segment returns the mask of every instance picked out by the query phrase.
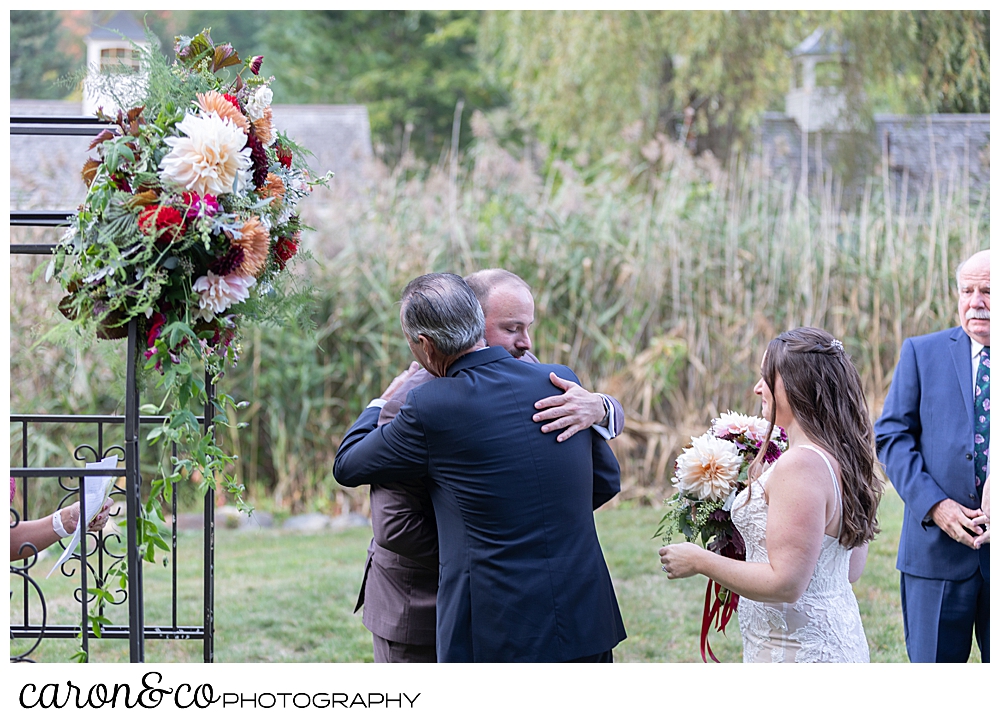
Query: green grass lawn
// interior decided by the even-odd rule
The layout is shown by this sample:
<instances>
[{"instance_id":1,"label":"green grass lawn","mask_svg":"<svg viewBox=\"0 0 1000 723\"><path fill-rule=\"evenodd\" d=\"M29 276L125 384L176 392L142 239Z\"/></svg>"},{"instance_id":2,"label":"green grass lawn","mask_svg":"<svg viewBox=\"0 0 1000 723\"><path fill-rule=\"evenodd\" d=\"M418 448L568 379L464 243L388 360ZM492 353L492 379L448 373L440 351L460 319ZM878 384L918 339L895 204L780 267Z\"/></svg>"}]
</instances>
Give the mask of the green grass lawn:
<instances>
[{"instance_id":1,"label":"green grass lawn","mask_svg":"<svg viewBox=\"0 0 1000 723\"><path fill-rule=\"evenodd\" d=\"M370 635L353 612L371 530L362 528L306 534L267 530L221 530L217 531L215 569L216 662L371 662ZM650 508L625 506L596 513L601 541L614 582L629 638L615 649L616 662L701 662L698 641L705 588L704 577L671 581L661 572L657 552L661 542L652 538L662 512ZM906 662L895 559L902 514L902 503L890 487L883 501L880 518L883 531L871 547L865 574L855 586L873 662ZM201 534L180 533L178 601L180 624L201 624ZM45 577L55 558L40 559L37 579L45 592L51 622L78 622L80 605L73 602L71 581ZM169 622L169 568L148 564L144 571L146 625ZM201 641L146 641L146 662L198 662L203 658ZM712 647L721 662L738 662L742 658L738 622L733 618L726 636L713 633ZM92 640L92 662L128 662L128 641ZM77 647L76 641L45 640L33 657L40 662L65 662ZM11 621L21 608L19 587L11 600ZM116 622L125 623L125 609L109 615ZM11 641L12 651L23 642Z\"/></svg>"}]
</instances>

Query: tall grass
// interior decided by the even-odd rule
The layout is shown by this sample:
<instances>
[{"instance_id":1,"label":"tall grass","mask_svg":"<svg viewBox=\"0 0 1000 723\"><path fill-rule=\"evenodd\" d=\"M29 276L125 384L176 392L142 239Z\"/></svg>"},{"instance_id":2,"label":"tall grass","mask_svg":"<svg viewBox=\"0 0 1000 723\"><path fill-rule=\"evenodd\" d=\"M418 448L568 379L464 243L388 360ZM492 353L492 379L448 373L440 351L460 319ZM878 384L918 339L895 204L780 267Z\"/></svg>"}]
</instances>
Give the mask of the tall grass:
<instances>
[{"instance_id":1,"label":"tall grass","mask_svg":"<svg viewBox=\"0 0 1000 723\"><path fill-rule=\"evenodd\" d=\"M613 156L582 168L555 160L543 172L501 148L480 118L474 120L476 143L464 163L419 169L410 159L393 170L374 164L363 179L317 191L303 212L315 230L304 242L316 261L299 267L316 292L315 332L265 327L247 332L241 364L222 383L231 393L252 403L239 420L250 422L249 431L231 437L243 464L238 472L258 502L289 509L365 510L366 495L334 486L331 469L338 442L358 412L410 361L399 327L397 297L408 279L430 271L468 272L498 265L521 275L536 292L535 350L543 361L568 364L588 387L617 395L628 414L625 434L613 443L623 469L623 499L658 500L665 494L672 458L691 434L701 432L713 416L728 408L751 413L758 407L751 391L765 343L783 329L805 324L823 327L844 341L861 373L873 414L879 410L903 338L955 324L954 266L989 241L988 197L974 199L962 174L953 174L932 187L916 189L881 165L854 195L845 193L839 179L823 175L808 197L752 159L733 158L725 167L709 157L693 158L666 138L653 142L636 157ZM25 323L45 326L54 306L31 309L16 267L12 271L12 408L16 411L89 403L68 380L85 368L88 380L102 374L95 352L63 352L59 363L33 364L37 352L16 338Z\"/></svg>"}]
</instances>

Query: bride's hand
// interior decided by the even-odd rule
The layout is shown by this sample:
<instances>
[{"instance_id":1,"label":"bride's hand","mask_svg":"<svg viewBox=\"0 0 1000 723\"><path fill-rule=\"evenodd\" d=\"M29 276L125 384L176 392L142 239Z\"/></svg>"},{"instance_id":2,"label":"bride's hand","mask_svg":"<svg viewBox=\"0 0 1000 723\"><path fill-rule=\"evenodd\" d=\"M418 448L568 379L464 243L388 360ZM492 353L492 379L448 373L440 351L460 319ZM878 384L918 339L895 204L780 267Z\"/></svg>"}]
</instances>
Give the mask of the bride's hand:
<instances>
[{"instance_id":1,"label":"bride's hand","mask_svg":"<svg viewBox=\"0 0 1000 723\"><path fill-rule=\"evenodd\" d=\"M689 577L700 573L697 563L699 558L705 551L699 546L688 542L675 544L660 548L659 552L662 568L667 574L669 579L675 579Z\"/></svg>"}]
</instances>

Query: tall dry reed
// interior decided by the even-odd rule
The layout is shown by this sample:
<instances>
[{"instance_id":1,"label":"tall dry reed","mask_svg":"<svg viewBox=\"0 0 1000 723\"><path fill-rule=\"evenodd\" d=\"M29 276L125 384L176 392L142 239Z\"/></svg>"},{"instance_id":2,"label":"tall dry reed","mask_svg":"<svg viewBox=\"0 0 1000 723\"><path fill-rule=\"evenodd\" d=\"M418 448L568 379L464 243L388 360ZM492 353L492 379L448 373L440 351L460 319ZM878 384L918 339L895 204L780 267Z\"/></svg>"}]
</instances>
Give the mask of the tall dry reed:
<instances>
[{"instance_id":1,"label":"tall dry reed","mask_svg":"<svg viewBox=\"0 0 1000 723\"><path fill-rule=\"evenodd\" d=\"M230 439L243 462L239 474L257 500L290 509L366 510L366 495L333 485L331 469L338 442L356 415L411 360L398 325L398 295L408 280L422 273L447 270L462 274L499 265L521 275L534 289L536 302L535 349L542 361L568 364L588 387L617 395L627 411L626 433L613 443L623 469L623 498L661 499L666 489L673 457L691 434L702 432L712 417L727 408L750 413L759 410L752 389L765 343L783 329L805 324L823 327L842 340L861 371L873 415L878 412L903 338L956 324L953 270L959 260L989 244L988 198L973 199L961 173L942 179L936 187L918 188L877 168L857 195L846 195L837 179L823 176L807 200L754 160L733 159L725 168L710 158L694 159L672 142L660 138L635 158L609 158L582 169L556 161L544 174L500 148L480 119L474 121L477 142L463 164L419 169L407 162L392 170L375 164L364 177L316 193L305 210L306 221L317 229L304 242L316 261L301 268L316 294L315 332L265 327L247 332L242 363L222 382L235 397L252 402L240 418L251 427ZM87 395L67 395L67 377L97 357L65 351L64 367L31 366L31 352L12 343L12 407L87 405ZM47 318L29 305L12 273L12 336L19 333L14 316Z\"/></svg>"}]
</instances>

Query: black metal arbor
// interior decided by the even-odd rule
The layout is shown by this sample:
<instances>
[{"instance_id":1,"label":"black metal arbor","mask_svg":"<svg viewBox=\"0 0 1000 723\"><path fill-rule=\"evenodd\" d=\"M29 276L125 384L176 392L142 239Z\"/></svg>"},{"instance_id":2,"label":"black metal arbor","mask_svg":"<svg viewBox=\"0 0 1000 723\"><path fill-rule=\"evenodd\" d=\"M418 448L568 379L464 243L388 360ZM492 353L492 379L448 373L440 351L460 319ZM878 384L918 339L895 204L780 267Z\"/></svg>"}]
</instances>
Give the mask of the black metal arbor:
<instances>
[{"instance_id":1,"label":"black metal arbor","mask_svg":"<svg viewBox=\"0 0 1000 723\"><path fill-rule=\"evenodd\" d=\"M96 461L117 450L124 458L125 466L111 473L99 472L100 476L118 477L111 495L126 498L126 515L124 552L119 534L83 533L79 550L61 566L61 574L79 579L73 596L80 609L80 624L50 624L42 588L36 578L37 549L25 561L10 563L12 604L16 593L23 609L19 621L11 620L11 639L27 639L29 648L15 655L12 644L11 661L28 661L43 639L80 637L82 650L88 654L91 639L129 639L130 662L145 662L145 640L203 639L204 662L214 661L214 492L210 487L204 498L203 555L203 619L199 625L183 625L178 622L178 535L177 494L172 495L170 574L170 621L146 624L144 617L143 566L137 543L137 523L141 506L140 425L164 422L164 417L141 416L137 371L140 338L135 319L127 325L125 406L124 415L73 415L11 414L12 440L19 439L21 467L11 467L10 474L21 491L19 509L11 508L11 528L28 520L33 480L55 480L59 486L61 508L80 499L80 520L87 519L83 491L84 467L29 467L32 427L56 423L84 430L86 442L76 445L73 456L77 462ZM11 135L64 136L93 136L107 125L92 117L11 117ZM96 609L103 618L106 607L127 605L128 625L99 623L100 636L94 635L89 607L97 599L92 590L103 584L109 565L125 557L128 571L128 586L111 600L101 599ZM11 211L11 226L54 227L65 225L72 212L67 210ZM48 255L54 251L55 244L10 244L10 254ZM213 415L214 386L206 373L207 404L199 421L207 430Z\"/></svg>"}]
</instances>

